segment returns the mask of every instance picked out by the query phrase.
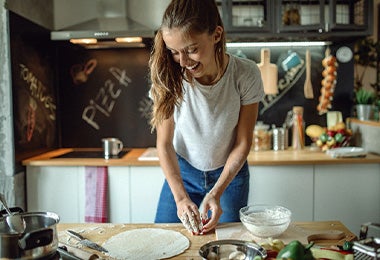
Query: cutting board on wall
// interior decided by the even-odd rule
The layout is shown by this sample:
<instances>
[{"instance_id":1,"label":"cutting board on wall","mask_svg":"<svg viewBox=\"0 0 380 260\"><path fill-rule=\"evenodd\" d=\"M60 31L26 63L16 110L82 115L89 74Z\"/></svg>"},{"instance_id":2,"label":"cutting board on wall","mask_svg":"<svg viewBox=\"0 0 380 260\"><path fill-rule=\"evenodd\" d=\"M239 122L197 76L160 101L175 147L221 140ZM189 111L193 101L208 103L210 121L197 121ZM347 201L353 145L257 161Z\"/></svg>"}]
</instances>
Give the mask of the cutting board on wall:
<instances>
[{"instance_id":1,"label":"cutting board on wall","mask_svg":"<svg viewBox=\"0 0 380 260\"><path fill-rule=\"evenodd\" d=\"M319 222L292 222L286 231L275 239L280 239L286 244L287 244L294 240L297 240L304 244L308 244L308 237L312 236L315 237L320 237L322 238L314 243L324 246L329 245L342 245L346 241L352 241L356 239L356 236L339 221L321 221ZM267 238L258 238L249 233L242 223L222 223L217 226L216 231L216 236L218 240L227 239L237 239L257 242L255 243L267 242ZM324 237L333 237L338 234L343 234L339 239L321 239Z\"/></svg>"},{"instance_id":2,"label":"cutting board on wall","mask_svg":"<svg viewBox=\"0 0 380 260\"><path fill-rule=\"evenodd\" d=\"M264 89L265 94L277 94L278 92L278 86L277 88L278 80L278 70L277 65L270 63L270 49L268 48L265 48L261 49L261 60L258 66L260 70L262 78Z\"/></svg>"}]
</instances>

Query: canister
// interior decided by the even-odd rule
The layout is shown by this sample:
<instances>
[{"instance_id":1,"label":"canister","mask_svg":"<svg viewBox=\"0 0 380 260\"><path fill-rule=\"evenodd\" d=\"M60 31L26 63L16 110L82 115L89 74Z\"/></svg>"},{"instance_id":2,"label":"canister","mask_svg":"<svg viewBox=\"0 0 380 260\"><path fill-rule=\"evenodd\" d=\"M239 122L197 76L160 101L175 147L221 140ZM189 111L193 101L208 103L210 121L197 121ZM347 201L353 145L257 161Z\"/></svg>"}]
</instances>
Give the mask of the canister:
<instances>
[{"instance_id":1,"label":"canister","mask_svg":"<svg viewBox=\"0 0 380 260\"><path fill-rule=\"evenodd\" d=\"M273 150L277 151L280 150L286 150L288 147L288 129L285 127L280 127L278 128L273 128L272 131L273 146Z\"/></svg>"}]
</instances>

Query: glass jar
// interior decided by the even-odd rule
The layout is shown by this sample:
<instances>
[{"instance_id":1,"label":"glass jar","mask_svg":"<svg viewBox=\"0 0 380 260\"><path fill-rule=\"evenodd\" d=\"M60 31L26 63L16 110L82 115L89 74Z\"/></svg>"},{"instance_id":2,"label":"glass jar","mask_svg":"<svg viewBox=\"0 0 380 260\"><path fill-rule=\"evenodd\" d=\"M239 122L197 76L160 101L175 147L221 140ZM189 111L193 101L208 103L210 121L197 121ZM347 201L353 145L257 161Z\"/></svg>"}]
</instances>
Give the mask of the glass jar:
<instances>
[{"instance_id":1,"label":"glass jar","mask_svg":"<svg viewBox=\"0 0 380 260\"><path fill-rule=\"evenodd\" d=\"M270 131L269 130L269 125L265 125L262 121L258 121L255 127L253 135L252 150L257 151L270 150L271 148L271 139L272 135Z\"/></svg>"}]
</instances>

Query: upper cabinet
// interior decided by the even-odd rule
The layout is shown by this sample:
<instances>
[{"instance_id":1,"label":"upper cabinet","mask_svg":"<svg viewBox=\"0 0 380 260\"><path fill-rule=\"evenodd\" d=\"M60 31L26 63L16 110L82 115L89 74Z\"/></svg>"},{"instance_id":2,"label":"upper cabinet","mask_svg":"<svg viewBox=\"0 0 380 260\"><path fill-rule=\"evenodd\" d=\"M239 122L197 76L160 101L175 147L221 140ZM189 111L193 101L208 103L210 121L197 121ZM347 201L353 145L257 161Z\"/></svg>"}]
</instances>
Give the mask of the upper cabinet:
<instances>
[{"instance_id":1,"label":"upper cabinet","mask_svg":"<svg viewBox=\"0 0 380 260\"><path fill-rule=\"evenodd\" d=\"M266 0L218 0L217 2L228 36L232 38L247 38L282 39L286 38L297 39L311 39L326 40L338 37L368 36L372 34L373 28L373 0L276 0L272 1Z\"/></svg>"}]
</instances>

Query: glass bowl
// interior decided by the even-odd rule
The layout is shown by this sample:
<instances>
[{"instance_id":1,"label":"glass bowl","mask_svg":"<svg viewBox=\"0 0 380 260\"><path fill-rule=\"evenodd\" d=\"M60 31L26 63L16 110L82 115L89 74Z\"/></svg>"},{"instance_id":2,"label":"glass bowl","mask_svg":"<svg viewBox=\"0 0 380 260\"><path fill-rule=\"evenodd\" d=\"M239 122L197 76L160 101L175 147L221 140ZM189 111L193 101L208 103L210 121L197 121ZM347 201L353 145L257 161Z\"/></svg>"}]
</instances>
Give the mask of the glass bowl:
<instances>
[{"instance_id":1,"label":"glass bowl","mask_svg":"<svg viewBox=\"0 0 380 260\"><path fill-rule=\"evenodd\" d=\"M288 227L291 221L291 211L284 207L276 205L269 205L262 204L258 205L249 205L240 209L239 213L241 221L247 230L253 235L260 238L276 237L282 234Z\"/></svg>"}]
</instances>

